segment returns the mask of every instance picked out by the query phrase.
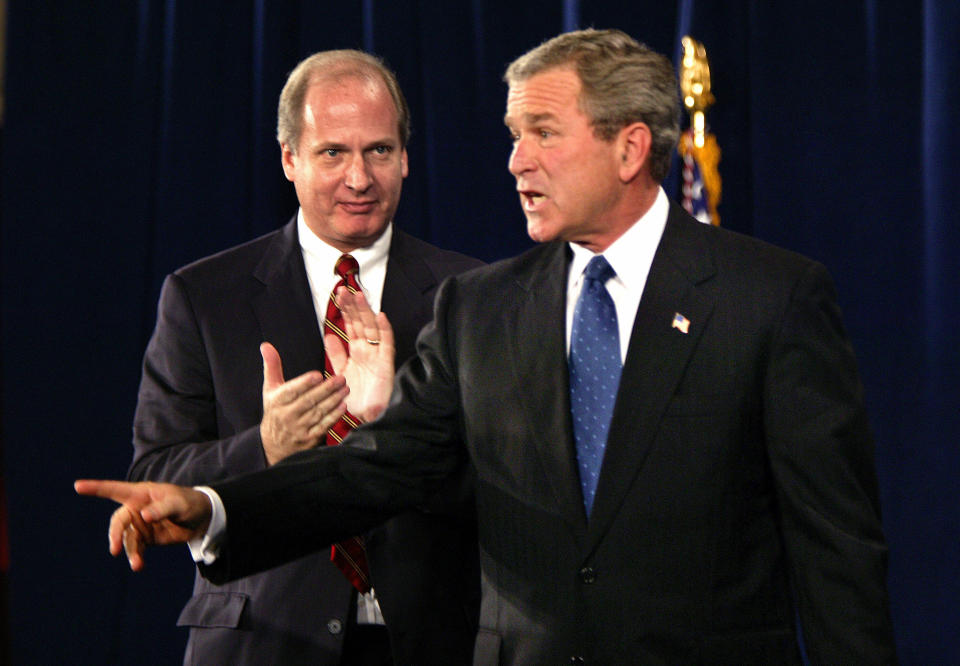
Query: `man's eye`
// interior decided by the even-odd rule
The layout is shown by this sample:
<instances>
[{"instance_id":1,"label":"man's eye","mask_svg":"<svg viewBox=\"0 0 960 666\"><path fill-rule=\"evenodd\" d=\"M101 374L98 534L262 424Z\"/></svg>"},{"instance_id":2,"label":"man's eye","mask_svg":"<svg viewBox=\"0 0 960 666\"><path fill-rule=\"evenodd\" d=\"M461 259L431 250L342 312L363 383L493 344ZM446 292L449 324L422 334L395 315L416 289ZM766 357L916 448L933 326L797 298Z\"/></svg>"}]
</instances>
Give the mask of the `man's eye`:
<instances>
[{"instance_id":1,"label":"man's eye","mask_svg":"<svg viewBox=\"0 0 960 666\"><path fill-rule=\"evenodd\" d=\"M323 150L323 155L330 157L335 157L340 154L340 150L335 148L328 148Z\"/></svg>"},{"instance_id":2,"label":"man's eye","mask_svg":"<svg viewBox=\"0 0 960 666\"><path fill-rule=\"evenodd\" d=\"M374 148L374 152L378 155L385 155L391 153L391 147L386 145L381 145Z\"/></svg>"},{"instance_id":3,"label":"man's eye","mask_svg":"<svg viewBox=\"0 0 960 666\"><path fill-rule=\"evenodd\" d=\"M544 139L550 138L554 134L549 130L539 130L539 136Z\"/></svg>"}]
</instances>

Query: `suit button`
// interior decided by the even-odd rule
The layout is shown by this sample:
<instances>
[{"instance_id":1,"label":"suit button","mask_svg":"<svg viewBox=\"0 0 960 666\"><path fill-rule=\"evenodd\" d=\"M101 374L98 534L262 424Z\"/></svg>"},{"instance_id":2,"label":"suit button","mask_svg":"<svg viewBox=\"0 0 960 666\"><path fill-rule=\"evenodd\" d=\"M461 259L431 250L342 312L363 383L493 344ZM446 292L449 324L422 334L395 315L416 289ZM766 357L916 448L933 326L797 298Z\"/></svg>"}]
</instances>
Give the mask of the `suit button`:
<instances>
[{"instance_id":1,"label":"suit button","mask_svg":"<svg viewBox=\"0 0 960 666\"><path fill-rule=\"evenodd\" d=\"M582 568L579 572L580 578L583 583L588 584L593 584L596 580L596 571L591 567L587 566Z\"/></svg>"},{"instance_id":2,"label":"suit button","mask_svg":"<svg viewBox=\"0 0 960 666\"><path fill-rule=\"evenodd\" d=\"M335 618L328 621L326 626L329 632L334 635L337 635L341 633L343 629L342 621L336 618Z\"/></svg>"}]
</instances>

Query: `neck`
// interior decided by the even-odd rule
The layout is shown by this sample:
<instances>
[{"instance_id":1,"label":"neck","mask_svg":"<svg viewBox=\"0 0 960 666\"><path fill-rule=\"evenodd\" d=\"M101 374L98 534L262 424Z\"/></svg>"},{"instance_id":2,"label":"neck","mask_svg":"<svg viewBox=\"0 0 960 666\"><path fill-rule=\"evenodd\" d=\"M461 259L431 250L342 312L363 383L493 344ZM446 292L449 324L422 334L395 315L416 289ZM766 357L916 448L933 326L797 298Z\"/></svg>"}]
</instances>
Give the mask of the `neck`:
<instances>
[{"instance_id":1,"label":"neck","mask_svg":"<svg viewBox=\"0 0 960 666\"><path fill-rule=\"evenodd\" d=\"M608 219L602 226L603 231L585 239L571 239L571 241L580 245L596 254L602 253L649 211L656 200L659 190L659 184L651 182L649 187L635 187L628 189L616 209L610 212Z\"/></svg>"}]
</instances>

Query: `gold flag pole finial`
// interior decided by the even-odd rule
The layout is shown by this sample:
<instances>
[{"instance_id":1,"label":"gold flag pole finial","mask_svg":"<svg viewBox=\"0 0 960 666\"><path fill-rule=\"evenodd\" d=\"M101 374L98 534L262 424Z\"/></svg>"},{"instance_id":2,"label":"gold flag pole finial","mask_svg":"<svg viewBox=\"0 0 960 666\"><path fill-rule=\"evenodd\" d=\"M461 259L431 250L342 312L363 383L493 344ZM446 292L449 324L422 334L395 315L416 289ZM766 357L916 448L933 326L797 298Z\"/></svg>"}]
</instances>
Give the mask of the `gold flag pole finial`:
<instances>
[{"instance_id":1,"label":"gold flag pole finial","mask_svg":"<svg viewBox=\"0 0 960 666\"><path fill-rule=\"evenodd\" d=\"M680 83L684 104L691 117L691 126L694 131L695 146L702 148L704 144L705 124L705 111L716 101L711 91L710 69L704 45L689 36L684 36L681 41L683 52Z\"/></svg>"},{"instance_id":2,"label":"gold flag pole finial","mask_svg":"<svg viewBox=\"0 0 960 666\"><path fill-rule=\"evenodd\" d=\"M683 134L678 149L685 160L695 159L700 169L712 224L719 224L717 206L720 200L721 184L718 168L720 157L720 150L714 135L707 132L705 117L705 112L715 101L711 88L711 79L710 68L704 45L688 35L682 38L681 43L683 54L680 70L680 86L684 105L690 116L690 131Z\"/></svg>"}]
</instances>

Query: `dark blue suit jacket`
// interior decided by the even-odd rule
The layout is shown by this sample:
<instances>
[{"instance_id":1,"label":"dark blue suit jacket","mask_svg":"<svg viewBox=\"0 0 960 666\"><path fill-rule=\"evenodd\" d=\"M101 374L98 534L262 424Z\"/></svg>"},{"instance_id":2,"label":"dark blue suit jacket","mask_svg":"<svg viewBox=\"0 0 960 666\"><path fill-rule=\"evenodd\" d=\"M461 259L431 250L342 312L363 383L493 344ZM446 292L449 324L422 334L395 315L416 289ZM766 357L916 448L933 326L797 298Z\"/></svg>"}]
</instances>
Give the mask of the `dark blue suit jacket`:
<instances>
[{"instance_id":1,"label":"dark blue suit jacket","mask_svg":"<svg viewBox=\"0 0 960 666\"><path fill-rule=\"evenodd\" d=\"M392 404L380 419L356 431L340 449L305 452L265 473L216 485L228 515L228 546L205 574L220 580L296 555L428 498L438 483L467 458L475 474L483 591L475 664L800 664L794 624L799 617L813 664L886 664L896 661L885 580L887 552L880 522L873 446L852 351L844 332L831 281L823 265L755 240L699 223L673 205L635 318L590 521L583 510L571 427L564 327L569 250L563 242L546 243L520 256L449 279L438 292L434 321L419 338L418 357L398 374ZM686 332L671 325L678 313L690 321Z\"/></svg>"},{"instance_id":2,"label":"dark blue suit jacket","mask_svg":"<svg viewBox=\"0 0 960 666\"><path fill-rule=\"evenodd\" d=\"M262 411L262 363L258 349L261 341L271 341L281 354L285 378L324 366L324 349L301 255L295 218L282 229L182 268L166 278L160 300L156 328L146 352L134 426L134 456L129 479L165 481L188 485L209 484L266 467L258 429ZM181 613L179 624L191 627L185 662L200 664L338 664L344 629L350 610L352 588L329 559L329 551L319 553L218 587L197 576L193 597ZM429 515L415 511L401 515L366 534L371 571L398 664L448 664L468 662L473 645L479 592L475 524L471 515ZM434 293L444 277L481 264L476 260L431 246L394 228L381 304L395 330L398 364L413 354L415 336L431 316Z\"/></svg>"}]
</instances>

